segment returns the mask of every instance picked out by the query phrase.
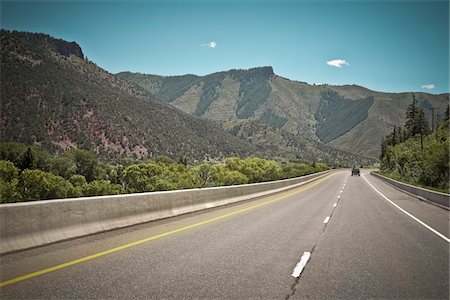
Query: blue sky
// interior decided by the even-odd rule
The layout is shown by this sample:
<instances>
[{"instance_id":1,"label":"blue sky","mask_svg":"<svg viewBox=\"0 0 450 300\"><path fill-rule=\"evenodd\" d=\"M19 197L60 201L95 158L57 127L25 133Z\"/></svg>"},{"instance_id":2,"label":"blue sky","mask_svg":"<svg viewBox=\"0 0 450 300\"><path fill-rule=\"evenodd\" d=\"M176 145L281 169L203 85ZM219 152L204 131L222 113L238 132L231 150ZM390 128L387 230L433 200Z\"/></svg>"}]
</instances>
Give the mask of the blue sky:
<instances>
[{"instance_id":1,"label":"blue sky","mask_svg":"<svg viewBox=\"0 0 450 300\"><path fill-rule=\"evenodd\" d=\"M58 38L79 43L88 58L112 73L128 70L137 72L164 75L196 74L201 75L232 69L243 69L260 66L272 66L276 74L290 79L312 83L347 84L358 84L375 90L391 92L420 91L439 93L449 92L449 1L251 1L31 1L1 1L1 27L5 29L46 33Z\"/></svg>"}]
</instances>

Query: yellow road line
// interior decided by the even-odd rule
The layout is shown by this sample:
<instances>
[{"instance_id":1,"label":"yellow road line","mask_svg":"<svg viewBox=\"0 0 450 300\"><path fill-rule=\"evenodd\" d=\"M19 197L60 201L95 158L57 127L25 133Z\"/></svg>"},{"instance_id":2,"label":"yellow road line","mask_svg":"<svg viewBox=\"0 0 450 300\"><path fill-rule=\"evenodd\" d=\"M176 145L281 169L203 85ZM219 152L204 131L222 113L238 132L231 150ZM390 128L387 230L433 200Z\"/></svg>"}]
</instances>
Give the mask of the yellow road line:
<instances>
[{"instance_id":1,"label":"yellow road line","mask_svg":"<svg viewBox=\"0 0 450 300\"><path fill-rule=\"evenodd\" d=\"M210 219L190 225L140 240L117 247L87 256L65 263L48 268L11 279L6 281L0 282L0 287L2 287L41 275L84 262L112 253L132 247L154 240L168 236L213 222L222 219L238 214L284 199L308 189L320 183L334 175L335 174L331 174L306 185L268 201L261 203L236 211L229 213Z\"/></svg>"}]
</instances>

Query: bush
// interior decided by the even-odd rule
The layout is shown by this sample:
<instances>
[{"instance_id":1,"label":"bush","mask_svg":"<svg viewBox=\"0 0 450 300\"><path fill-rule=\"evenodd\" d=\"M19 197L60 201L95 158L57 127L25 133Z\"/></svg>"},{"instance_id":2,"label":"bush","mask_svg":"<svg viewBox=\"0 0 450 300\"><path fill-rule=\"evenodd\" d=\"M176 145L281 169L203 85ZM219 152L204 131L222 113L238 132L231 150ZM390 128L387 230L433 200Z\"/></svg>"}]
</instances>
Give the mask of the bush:
<instances>
[{"instance_id":1,"label":"bush","mask_svg":"<svg viewBox=\"0 0 450 300\"><path fill-rule=\"evenodd\" d=\"M115 195L124 193L124 191L121 185L117 184L113 184L108 181L104 180L95 180L93 181L85 184L81 186L81 188L83 196L92 196L111 195Z\"/></svg>"},{"instance_id":2,"label":"bush","mask_svg":"<svg viewBox=\"0 0 450 300\"><path fill-rule=\"evenodd\" d=\"M18 180L18 176L19 170L15 167L13 163L9 161L0 160L0 203L11 202L16 201L21 198L17 190Z\"/></svg>"},{"instance_id":3,"label":"bush","mask_svg":"<svg viewBox=\"0 0 450 300\"><path fill-rule=\"evenodd\" d=\"M21 197L20 193L19 193L17 188L18 184L18 179L13 179L9 182L5 182L7 181L0 180L0 203L3 203L20 201Z\"/></svg>"},{"instance_id":4,"label":"bush","mask_svg":"<svg viewBox=\"0 0 450 300\"><path fill-rule=\"evenodd\" d=\"M53 159L50 165L50 171L54 174L58 176L60 176L66 179L68 179L73 175L77 173L77 168L78 170L77 164L69 157L65 155L60 155L62 156L58 156Z\"/></svg>"},{"instance_id":5,"label":"bush","mask_svg":"<svg viewBox=\"0 0 450 300\"><path fill-rule=\"evenodd\" d=\"M217 168L217 174L216 172L215 182L217 186L221 186L236 185L249 183L249 178L245 175L238 171L228 170L230 169L224 168L219 168L221 167Z\"/></svg>"},{"instance_id":6,"label":"bush","mask_svg":"<svg viewBox=\"0 0 450 300\"><path fill-rule=\"evenodd\" d=\"M18 177L19 170L16 168L12 162L3 160L0 160L0 180L2 180L6 182L10 182L14 179L17 179Z\"/></svg>"},{"instance_id":7,"label":"bush","mask_svg":"<svg viewBox=\"0 0 450 300\"><path fill-rule=\"evenodd\" d=\"M123 171L122 177L122 181L124 184L127 191L132 192L143 192L167 190L190 188L194 187L192 177L184 165L170 162L160 162L150 161L148 162L130 166Z\"/></svg>"},{"instance_id":8,"label":"bush","mask_svg":"<svg viewBox=\"0 0 450 300\"><path fill-rule=\"evenodd\" d=\"M68 151L53 157L38 147L15 143L0 143L0 150L6 150L1 153L0 168L0 202L8 202L75 197L109 195L120 194L126 192L145 192L232 185L260 182L296 177L328 169L324 164L287 163L283 164L270 160L254 157L242 159L237 157L228 158L218 164L202 163L192 166L187 166L187 159L181 159L179 163L165 156L159 156L152 160L138 164L130 165L124 169L123 165L113 165L99 161L93 152L77 149ZM20 168L25 166L38 169L24 169L20 174ZM444 150L439 157L446 156ZM50 172L44 171L44 166ZM434 177L427 180L434 181Z\"/></svg>"},{"instance_id":9,"label":"bush","mask_svg":"<svg viewBox=\"0 0 450 300\"><path fill-rule=\"evenodd\" d=\"M421 148L420 137L412 137L401 143L387 146L383 157L381 161L381 172L385 175L401 181L407 182L416 185L432 188L449 193L449 152L450 142L446 128L440 128L435 133L428 135L423 138L423 151Z\"/></svg>"},{"instance_id":10,"label":"bush","mask_svg":"<svg viewBox=\"0 0 450 300\"><path fill-rule=\"evenodd\" d=\"M34 145L29 146L27 145L15 142L4 142L0 144L0 159L9 161L22 170L27 168L32 169L38 169L46 171L49 171L50 164L51 158L50 154L44 149Z\"/></svg>"},{"instance_id":11,"label":"bush","mask_svg":"<svg viewBox=\"0 0 450 300\"><path fill-rule=\"evenodd\" d=\"M21 200L38 200L45 199L66 198L73 187L72 185L63 178L50 173L38 170L24 170L21 175L18 184L18 189L21 195Z\"/></svg>"},{"instance_id":12,"label":"bush","mask_svg":"<svg viewBox=\"0 0 450 300\"><path fill-rule=\"evenodd\" d=\"M205 163L194 166L191 170L192 178L195 187L200 188L213 186L215 185L214 183L216 179L217 181L217 174L216 169L213 165Z\"/></svg>"},{"instance_id":13,"label":"bush","mask_svg":"<svg viewBox=\"0 0 450 300\"><path fill-rule=\"evenodd\" d=\"M77 175L72 175L69 180L71 184L75 187L80 187L86 184L87 184L87 182L84 176L76 174Z\"/></svg>"},{"instance_id":14,"label":"bush","mask_svg":"<svg viewBox=\"0 0 450 300\"><path fill-rule=\"evenodd\" d=\"M234 158L230 158L225 161L226 166L229 170L234 171L238 171L243 174L248 178L250 183L261 182L280 179L282 171L279 165L274 161L253 157L244 159Z\"/></svg>"}]
</instances>

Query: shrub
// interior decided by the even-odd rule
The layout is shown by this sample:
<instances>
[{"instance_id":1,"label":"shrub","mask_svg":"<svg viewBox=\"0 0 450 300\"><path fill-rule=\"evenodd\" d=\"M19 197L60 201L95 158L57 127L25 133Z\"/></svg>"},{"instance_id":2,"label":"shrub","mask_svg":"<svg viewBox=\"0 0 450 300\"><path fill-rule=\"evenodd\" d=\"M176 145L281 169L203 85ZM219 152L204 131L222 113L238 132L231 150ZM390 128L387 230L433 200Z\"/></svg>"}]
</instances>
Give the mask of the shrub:
<instances>
[{"instance_id":1,"label":"shrub","mask_svg":"<svg viewBox=\"0 0 450 300\"><path fill-rule=\"evenodd\" d=\"M45 199L66 198L73 186L63 178L47 172L39 170L24 170L21 175L18 184L18 189L21 195L21 200L38 200Z\"/></svg>"},{"instance_id":2,"label":"shrub","mask_svg":"<svg viewBox=\"0 0 450 300\"><path fill-rule=\"evenodd\" d=\"M94 196L109 195L113 195L122 194L124 191L121 185L117 184L113 184L108 181L104 180L95 180L93 181L85 184L81 186L81 188L83 196Z\"/></svg>"}]
</instances>

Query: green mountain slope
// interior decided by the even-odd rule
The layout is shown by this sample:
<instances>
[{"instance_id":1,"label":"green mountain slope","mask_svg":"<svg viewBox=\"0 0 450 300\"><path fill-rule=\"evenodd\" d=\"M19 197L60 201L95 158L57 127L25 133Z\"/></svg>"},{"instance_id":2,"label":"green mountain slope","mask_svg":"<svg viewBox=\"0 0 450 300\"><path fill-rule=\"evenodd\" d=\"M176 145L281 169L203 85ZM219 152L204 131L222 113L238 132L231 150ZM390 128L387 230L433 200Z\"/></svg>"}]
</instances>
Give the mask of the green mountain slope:
<instances>
[{"instance_id":1,"label":"green mountain slope","mask_svg":"<svg viewBox=\"0 0 450 300\"><path fill-rule=\"evenodd\" d=\"M315 114L315 117L317 121L316 132L320 140L326 143L339 137L349 131L363 121L368 117L368 111L373 104L374 100L372 96L363 99L353 100L346 99L334 91L331 91L322 93L318 109Z\"/></svg>"},{"instance_id":2,"label":"green mountain slope","mask_svg":"<svg viewBox=\"0 0 450 300\"><path fill-rule=\"evenodd\" d=\"M256 148L226 132L219 126L207 120L198 119L162 102L144 88L110 74L84 58L82 51L76 43L70 43L52 38L48 35L6 31L1 30L1 105L0 128L2 141L9 140L43 145L50 149L63 149L81 147L91 149L100 154L112 157L124 154L134 155L139 158L163 154L175 157L182 155L199 159L210 156L248 155L255 152ZM174 91L170 88L165 89L163 84L158 88L164 96L169 95Z\"/></svg>"},{"instance_id":3,"label":"green mountain slope","mask_svg":"<svg viewBox=\"0 0 450 300\"><path fill-rule=\"evenodd\" d=\"M404 111L412 99L412 93L385 93L373 91L356 85L335 86L327 85L312 85L302 82L293 81L274 74L270 66L245 70L233 70L202 76L191 75L171 77L124 72L117 75L161 96L162 100L186 112L203 118L221 122L226 129L234 128L233 123L238 124L256 122L268 125L272 133L286 132L301 140L307 140L316 144L312 147L318 150L318 145L326 144L329 149L339 149L345 152L374 159L379 158L379 146L381 138L395 126L404 125ZM436 95L421 93L415 93L419 106L425 109L426 117L432 120L432 107L438 112L443 112L448 101L449 94ZM264 146L265 142L252 136L252 131L243 133L241 128L241 134L254 143L259 140L258 146ZM163 94L172 83L176 92L167 97ZM280 147L286 149L282 144L290 144L284 139Z\"/></svg>"}]
</instances>

